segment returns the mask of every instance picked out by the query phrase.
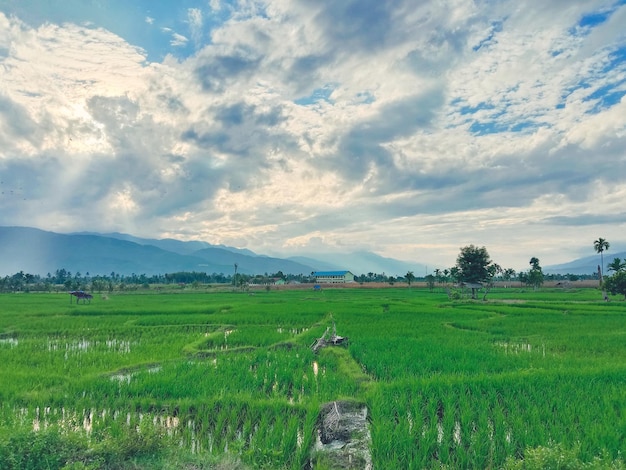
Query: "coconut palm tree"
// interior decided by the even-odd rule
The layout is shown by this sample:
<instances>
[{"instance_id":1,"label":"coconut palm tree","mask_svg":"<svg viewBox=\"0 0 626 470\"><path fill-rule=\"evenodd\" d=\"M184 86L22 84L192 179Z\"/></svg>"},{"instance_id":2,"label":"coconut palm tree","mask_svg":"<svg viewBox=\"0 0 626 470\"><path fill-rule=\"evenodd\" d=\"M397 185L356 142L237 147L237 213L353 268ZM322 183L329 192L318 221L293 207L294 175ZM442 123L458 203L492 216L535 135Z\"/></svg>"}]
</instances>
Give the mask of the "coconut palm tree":
<instances>
[{"instance_id":1,"label":"coconut palm tree","mask_svg":"<svg viewBox=\"0 0 626 470\"><path fill-rule=\"evenodd\" d=\"M610 246L609 242L606 239L602 238L598 238L598 239L594 241L594 248L596 252L600 254L601 258L601 267L600 271L601 277L603 274L603 252L608 250Z\"/></svg>"}]
</instances>

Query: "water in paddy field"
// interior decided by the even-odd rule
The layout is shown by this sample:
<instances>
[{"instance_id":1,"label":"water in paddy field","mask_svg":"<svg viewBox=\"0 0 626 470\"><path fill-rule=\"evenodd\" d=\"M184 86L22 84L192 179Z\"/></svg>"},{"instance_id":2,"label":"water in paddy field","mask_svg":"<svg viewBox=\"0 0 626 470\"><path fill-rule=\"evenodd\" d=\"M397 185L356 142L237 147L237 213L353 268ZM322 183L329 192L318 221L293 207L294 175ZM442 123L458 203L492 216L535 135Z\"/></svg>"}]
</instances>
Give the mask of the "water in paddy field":
<instances>
[{"instance_id":1,"label":"water in paddy field","mask_svg":"<svg viewBox=\"0 0 626 470\"><path fill-rule=\"evenodd\" d=\"M524 342L514 342L500 341L495 343L494 343L497 347L502 348L505 354L522 354L526 353L528 354L533 352L533 347L530 343ZM541 353L544 358L546 354L545 344L541 344Z\"/></svg>"},{"instance_id":2,"label":"water in paddy field","mask_svg":"<svg viewBox=\"0 0 626 470\"><path fill-rule=\"evenodd\" d=\"M5 346L7 346L12 349L13 348L18 346L19 342L17 338L0 338L0 347Z\"/></svg>"},{"instance_id":3,"label":"water in paddy field","mask_svg":"<svg viewBox=\"0 0 626 470\"><path fill-rule=\"evenodd\" d=\"M46 347L49 352L62 351L66 352L66 359L69 354L78 354L85 353L92 350L101 350L107 352L121 354L129 354L132 347L138 343L125 340L109 339L105 341L82 339L69 341L61 339L55 339L47 338Z\"/></svg>"},{"instance_id":4,"label":"water in paddy field","mask_svg":"<svg viewBox=\"0 0 626 470\"><path fill-rule=\"evenodd\" d=\"M111 375L110 378L112 381L121 383L120 385L126 384L128 385L136 374L140 372L139 370L132 372L124 372ZM146 370L148 374L154 374L158 373L162 371L162 365L155 365L144 370Z\"/></svg>"}]
</instances>

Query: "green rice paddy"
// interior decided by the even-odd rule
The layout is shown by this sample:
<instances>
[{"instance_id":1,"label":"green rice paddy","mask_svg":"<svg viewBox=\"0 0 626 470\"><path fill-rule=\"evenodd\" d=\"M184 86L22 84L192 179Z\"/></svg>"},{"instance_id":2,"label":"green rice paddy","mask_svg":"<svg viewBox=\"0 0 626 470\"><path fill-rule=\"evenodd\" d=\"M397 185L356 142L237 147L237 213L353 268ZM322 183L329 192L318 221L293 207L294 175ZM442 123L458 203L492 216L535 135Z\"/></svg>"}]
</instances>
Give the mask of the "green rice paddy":
<instances>
[{"instance_id":1,"label":"green rice paddy","mask_svg":"<svg viewBox=\"0 0 626 470\"><path fill-rule=\"evenodd\" d=\"M626 445L626 302L604 302L596 289L526 292L515 289L492 290L487 301L450 301L445 293L416 288L299 290L259 292L149 293L96 296L90 304L71 304L67 294L8 294L0 296L0 468L209 468L231 462L233 468L327 468L315 457L316 424L322 403L346 398L364 403L369 411L372 466L376 469L471 468L525 468L542 457L557 461L564 456L579 465L559 468L623 468ZM316 356L309 347L334 321L339 335L350 337L347 347L325 348Z\"/></svg>"}]
</instances>

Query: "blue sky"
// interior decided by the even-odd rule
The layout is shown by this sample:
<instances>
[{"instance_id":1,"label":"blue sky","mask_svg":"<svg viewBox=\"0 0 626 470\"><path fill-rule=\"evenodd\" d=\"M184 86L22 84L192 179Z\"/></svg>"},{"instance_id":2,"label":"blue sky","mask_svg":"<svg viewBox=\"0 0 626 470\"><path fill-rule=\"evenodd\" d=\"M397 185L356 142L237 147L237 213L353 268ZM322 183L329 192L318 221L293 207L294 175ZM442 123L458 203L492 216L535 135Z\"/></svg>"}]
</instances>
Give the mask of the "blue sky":
<instances>
[{"instance_id":1,"label":"blue sky","mask_svg":"<svg viewBox=\"0 0 626 470\"><path fill-rule=\"evenodd\" d=\"M452 266L460 247L471 243L487 247L493 259L507 268L526 269L530 258L536 255L546 266L593 254L592 241L603 236L617 249L626 249L626 59L626 0L480 1L268 0L139 1L105 0L0 0L0 225L22 225L57 231L120 231L139 236L205 240L277 256L369 250L385 256L441 267Z\"/></svg>"}]
</instances>

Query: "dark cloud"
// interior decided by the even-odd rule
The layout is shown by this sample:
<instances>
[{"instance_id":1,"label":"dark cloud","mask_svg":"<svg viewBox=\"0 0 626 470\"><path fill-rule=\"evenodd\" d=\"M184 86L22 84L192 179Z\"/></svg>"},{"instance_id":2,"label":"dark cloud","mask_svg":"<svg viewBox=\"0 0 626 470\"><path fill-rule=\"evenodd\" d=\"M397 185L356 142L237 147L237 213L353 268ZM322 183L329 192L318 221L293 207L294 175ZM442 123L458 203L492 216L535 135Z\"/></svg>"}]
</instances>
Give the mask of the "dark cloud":
<instances>
[{"instance_id":1,"label":"dark cloud","mask_svg":"<svg viewBox=\"0 0 626 470\"><path fill-rule=\"evenodd\" d=\"M570 226L575 227L580 226L603 225L622 225L626 220L626 212L614 214L583 214L576 216L560 216L543 218L539 222L542 224L561 226Z\"/></svg>"},{"instance_id":2,"label":"dark cloud","mask_svg":"<svg viewBox=\"0 0 626 470\"><path fill-rule=\"evenodd\" d=\"M180 137L183 141L195 144L198 152L204 155L215 153L220 155L220 164L237 174L237 187L247 187L246 178L251 180L254 174L268 169L274 166L280 166L283 170L287 168L287 160L278 158L267 159L274 149L291 149L295 154L299 153L295 137L277 125L287 119L280 105L261 108L243 102L237 102L229 105L211 107L206 113L206 120L196 123L183 132Z\"/></svg>"},{"instance_id":3,"label":"dark cloud","mask_svg":"<svg viewBox=\"0 0 626 470\"><path fill-rule=\"evenodd\" d=\"M215 118L224 128L228 128L232 126L240 126L245 123L251 126L259 125L261 126L274 127L287 119L283 112L283 108L279 106L275 106L265 111L258 111L258 107L241 102L232 105L215 108L214 113Z\"/></svg>"},{"instance_id":4,"label":"dark cloud","mask_svg":"<svg viewBox=\"0 0 626 470\"><path fill-rule=\"evenodd\" d=\"M247 115L251 115L254 111L254 107L245 104L240 102L217 110L215 117L223 126L241 125Z\"/></svg>"},{"instance_id":5,"label":"dark cloud","mask_svg":"<svg viewBox=\"0 0 626 470\"><path fill-rule=\"evenodd\" d=\"M285 81L294 88L295 95L297 95L309 92L314 88L315 84L322 80L322 73L323 69L336 60L336 56L335 51L331 50L323 53L309 54L295 58L288 67L285 76Z\"/></svg>"},{"instance_id":6,"label":"dark cloud","mask_svg":"<svg viewBox=\"0 0 626 470\"><path fill-rule=\"evenodd\" d=\"M0 132L0 137L3 141L6 152L6 146L12 146L13 139L24 139L28 141L33 145L38 146L41 139L41 124L33 120L27 111L23 107L4 95L0 95L0 131L4 128L4 132Z\"/></svg>"},{"instance_id":7,"label":"dark cloud","mask_svg":"<svg viewBox=\"0 0 626 470\"><path fill-rule=\"evenodd\" d=\"M311 80L311 76L316 73L318 69L326 65L333 59L333 55L329 54L308 54L308 55L296 58L291 65L289 69L289 76L297 81L306 78L308 82Z\"/></svg>"},{"instance_id":8,"label":"dark cloud","mask_svg":"<svg viewBox=\"0 0 626 470\"><path fill-rule=\"evenodd\" d=\"M7 211L19 210L19 206L11 207L18 197L22 200L35 200L46 197L49 186L57 184L59 177L63 175L64 169L63 163L57 159L51 158L41 158L36 160L32 159L16 160L0 160L0 190L2 197L3 215L7 215Z\"/></svg>"},{"instance_id":9,"label":"dark cloud","mask_svg":"<svg viewBox=\"0 0 626 470\"><path fill-rule=\"evenodd\" d=\"M187 142L192 141L199 147L204 149L219 148L224 148L225 145L230 139L226 132L210 131L200 133L200 132L194 129L189 129L181 134L181 139Z\"/></svg>"},{"instance_id":10,"label":"dark cloud","mask_svg":"<svg viewBox=\"0 0 626 470\"><path fill-rule=\"evenodd\" d=\"M255 115L255 124L270 127L274 127L287 120L287 117L285 116L283 108L279 106L275 106L268 110L269 111L260 112Z\"/></svg>"},{"instance_id":11,"label":"dark cloud","mask_svg":"<svg viewBox=\"0 0 626 470\"><path fill-rule=\"evenodd\" d=\"M251 51L243 49L228 55L207 55L200 58L199 63L195 69L195 74L201 85L205 91L216 93L224 90L230 82L236 78L243 77L250 77L259 67L261 62L261 58Z\"/></svg>"},{"instance_id":12,"label":"dark cloud","mask_svg":"<svg viewBox=\"0 0 626 470\"><path fill-rule=\"evenodd\" d=\"M87 103L89 112L94 119L104 126L104 131L115 152L123 153L127 152L140 154L147 147L151 148L155 138L151 129L150 117L140 117L140 105L125 96L112 97L94 96ZM147 133L142 133L142 126L146 127ZM149 122L142 121L143 118Z\"/></svg>"},{"instance_id":13,"label":"dark cloud","mask_svg":"<svg viewBox=\"0 0 626 470\"><path fill-rule=\"evenodd\" d=\"M173 112L183 112L188 111L186 107L180 99L180 98L176 96L172 96L165 94L160 94L158 97L162 103L166 106L167 109Z\"/></svg>"},{"instance_id":14,"label":"dark cloud","mask_svg":"<svg viewBox=\"0 0 626 470\"><path fill-rule=\"evenodd\" d=\"M138 104L132 101L126 96L111 97L97 96L93 96L88 102L89 109L93 117L99 121L110 126L114 124L120 128L136 121L139 110Z\"/></svg>"},{"instance_id":15,"label":"dark cloud","mask_svg":"<svg viewBox=\"0 0 626 470\"><path fill-rule=\"evenodd\" d=\"M462 28L447 29L443 26L431 32L423 47L417 48L408 53L405 59L408 68L416 74L421 76L434 77L442 77L445 72L450 69L451 65L456 63L462 56L468 41L468 29Z\"/></svg>"},{"instance_id":16,"label":"dark cloud","mask_svg":"<svg viewBox=\"0 0 626 470\"><path fill-rule=\"evenodd\" d=\"M343 1L327 0L301 0L301 3L318 10L315 19L333 43L344 49L359 49L372 50L384 48L388 39L394 32L397 26L393 19L393 14L403 2L399 0L382 1L378 0L347 0Z\"/></svg>"},{"instance_id":17,"label":"dark cloud","mask_svg":"<svg viewBox=\"0 0 626 470\"><path fill-rule=\"evenodd\" d=\"M391 151L382 146L397 139L408 136L419 130L425 131L429 129L436 112L443 104L443 93L439 90L427 94L415 96L385 106L374 118L358 123L344 135L340 139L338 156L330 162L330 166L349 180L361 180L370 171L372 163L384 173L394 173L390 179L395 180L395 168ZM397 182L387 181L392 185Z\"/></svg>"}]
</instances>

